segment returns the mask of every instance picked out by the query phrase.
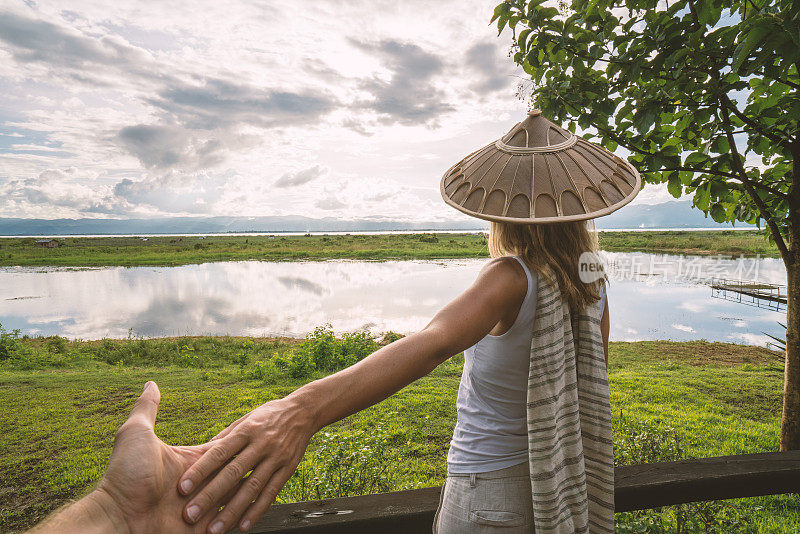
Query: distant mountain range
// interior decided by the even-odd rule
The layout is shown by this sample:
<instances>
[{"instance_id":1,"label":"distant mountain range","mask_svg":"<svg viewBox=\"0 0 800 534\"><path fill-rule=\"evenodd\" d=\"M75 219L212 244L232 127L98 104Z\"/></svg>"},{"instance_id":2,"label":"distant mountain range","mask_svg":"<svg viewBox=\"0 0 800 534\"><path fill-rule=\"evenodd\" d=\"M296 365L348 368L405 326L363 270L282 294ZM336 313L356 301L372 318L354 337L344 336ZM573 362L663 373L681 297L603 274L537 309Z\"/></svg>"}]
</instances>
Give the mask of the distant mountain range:
<instances>
[{"instance_id":1,"label":"distant mountain range","mask_svg":"<svg viewBox=\"0 0 800 534\"><path fill-rule=\"evenodd\" d=\"M268 232L325 232L415 230L423 231L444 230L480 231L488 228L488 223L478 220L447 222L411 222L380 219L361 219L347 220L332 218L315 219L299 216L267 216L263 217L186 217L139 219L38 219L0 218L0 235L10 236L29 235L41 236L60 235L113 234L137 235L142 234L194 234ZM610 215L597 219L597 228L604 229L645 228L713 228L730 226L718 224L698 210L691 207L691 200L666 202L661 204L628 206Z\"/></svg>"},{"instance_id":2,"label":"distant mountain range","mask_svg":"<svg viewBox=\"0 0 800 534\"><path fill-rule=\"evenodd\" d=\"M731 225L716 223L710 216L705 216L703 212L693 207L691 200L677 200L651 205L640 205L626 206L609 215L596 219L596 227L602 229L645 228L710 228L731 227ZM755 228L755 226L737 222L735 227Z\"/></svg>"},{"instance_id":3,"label":"distant mountain range","mask_svg":"<svg viewBox=\"0 0 800 534\"><path fill-rule=\"evenodd\" d=\"M332 218L315 219L299 216L269 216L265 217L184 217L141 219L22 219L0 218L0 235L48 235L113 234L137 235L142 234L198 234L264 232L327 232L413 230L479 230L489 226L471 221L457 222L409 222L374 219L347 220Z\"/></svg>"}]
</instances>

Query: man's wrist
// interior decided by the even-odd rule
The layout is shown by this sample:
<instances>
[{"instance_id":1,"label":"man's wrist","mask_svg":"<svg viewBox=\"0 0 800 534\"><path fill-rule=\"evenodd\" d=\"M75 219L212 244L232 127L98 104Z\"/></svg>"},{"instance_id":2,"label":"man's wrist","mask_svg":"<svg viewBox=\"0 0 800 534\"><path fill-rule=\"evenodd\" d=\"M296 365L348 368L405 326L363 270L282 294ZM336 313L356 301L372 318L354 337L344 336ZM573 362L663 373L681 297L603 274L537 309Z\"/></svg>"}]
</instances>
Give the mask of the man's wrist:
<instances>
[{"instance_id":1,"label":"man's wrist","mask_svg":"<svg viewBox=\"0 0 800 534\"><path fill-rule=\"evenodd\" d=\"M28 534L70 534L78 531L84 534L105 534L109 533L120 534L130 534L130 529L118 505L110 495L100 487L93 491L79 500L66 506L50 515L47 519L32 529Z\"/></svg>"},{"instance_id":2,"label":"man's wrist","mask_svg":"<svg viewBox=\"0 0 800 534\"><path fill-rule=\"evenodd\" d=\"M128 534L132 531L126 520L126 518L120 506L113 497L103 486L102 481L99 486L83 499L87 501L87 509L96 519L107 527L109 532L113 532L119 534Z\"/></svg>"}]
</instances>

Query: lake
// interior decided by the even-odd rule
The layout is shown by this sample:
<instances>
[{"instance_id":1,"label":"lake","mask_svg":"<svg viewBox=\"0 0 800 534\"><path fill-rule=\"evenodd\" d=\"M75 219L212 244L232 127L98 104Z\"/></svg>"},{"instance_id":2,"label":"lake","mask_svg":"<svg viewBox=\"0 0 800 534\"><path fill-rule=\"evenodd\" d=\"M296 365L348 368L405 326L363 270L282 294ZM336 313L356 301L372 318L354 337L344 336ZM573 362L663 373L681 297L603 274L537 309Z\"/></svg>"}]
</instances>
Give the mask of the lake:
<instances>
[{"instance_id":1,"label":"lake","mask_svg":"<svg viewBox=\"0 0 800 534\"><path fill-rule=\"evenodd\" d=\"M116 267L83 269L0 267L0 322L6 330L18 329L25 335L57 335L80 339L120 338L130 335L148 337L191 335L303 336L318 326L329 322L337 332L369 329L375 333L390 331L409 333L424 327L437 311L473 281L485 259L428 261L221 262L171 267ZM662 339L722 341L763 345L770 340L763 332L783 337L778 321L785 322L785 313L714 298L708 280L711 276L785 284L785 271L779 258L741 259L602 252L611 283L608 289L612 340L625 341Z\"/></svg>"}]
</instances>

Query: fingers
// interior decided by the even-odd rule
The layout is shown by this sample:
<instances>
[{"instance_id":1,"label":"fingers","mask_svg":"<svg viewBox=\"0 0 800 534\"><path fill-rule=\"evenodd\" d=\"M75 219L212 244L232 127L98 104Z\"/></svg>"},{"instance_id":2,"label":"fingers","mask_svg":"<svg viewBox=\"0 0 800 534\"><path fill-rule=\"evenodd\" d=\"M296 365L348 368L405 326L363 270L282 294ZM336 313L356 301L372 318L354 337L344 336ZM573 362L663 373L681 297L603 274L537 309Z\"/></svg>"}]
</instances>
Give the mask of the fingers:
<instances>
[{"instance_id":1,"label":"fingers","mask_svg":"<svg viewBox=\"0 0 800 534\"><path fill-rule=\"evenodd\" d=\"M277 467L274 462L264 462L258 465L248 477L243 480L240 489L225 505L224 509L211 521L210 533L225 532L232 528L247 509L259 496L276 471Z\"/></svg>"},{"instance_id":2,"label":"fingers","mask_svg":"<svg viewBox=\"0 0 800 534\"><path fill-rule=\"evenodd\" d=\"M190 495L206 479L230 460L235 455L240 452L247 442L247 437L240 435L235 435L223 440L219 440L210 444L212 446L184 473L179 482L179 492L185 495Z\"/></svg>"},{"instance_id":3,"label":"fingers","mask_svg":"<svg viewBox=\"0 0 800 534\"><path fill-rule=\"evenodd\" d=\"M208 441L215 441L221 439L227 435L249 416L249 412L232 423Z\"/></svg>"},{"instance_id":4,"label":"fingers","mask_svg":"<svg viewBox=\"0 0 800 534\"><path fill-rule=\"evenodd\" d=\"M288 466L283 466L275 472L269 482L264 488L259 496L250 506L239 524L240 531L245 532L249 530L269 508L286 482L291 476L294 470Z\"/></svg>"},{"instance_id":5,"label":"fingers","mask_svg":"<svg viewBox=\"0 0 800 534\"><path fill-rule=\"evenodd\" d=\"M160 401L160 392L158 387L155 382L148 381L145 385L142 393L136 402L126 422L143 422L153 429L154 426Z\"/></svg>"},{"instance_id":6,"label":"fingers","mask_svg":"<svg viewBox=\"0 0 800 534\"><path fill-rule=\"evenodd\" d=\"M219 468L225 466L198 494L193 497L184 510L184 517L188 522L193 523L212 507L216 505L224 494L239 482L257 461L255 451L249 452L245 451L228 463L231 458L242 450L247 441L246 437L239 435L234 435L218 441L198 460L189 468L179 482L179 491L185 495L191 494L193 489L197 488Z\"/></svg>"}]
</instances>

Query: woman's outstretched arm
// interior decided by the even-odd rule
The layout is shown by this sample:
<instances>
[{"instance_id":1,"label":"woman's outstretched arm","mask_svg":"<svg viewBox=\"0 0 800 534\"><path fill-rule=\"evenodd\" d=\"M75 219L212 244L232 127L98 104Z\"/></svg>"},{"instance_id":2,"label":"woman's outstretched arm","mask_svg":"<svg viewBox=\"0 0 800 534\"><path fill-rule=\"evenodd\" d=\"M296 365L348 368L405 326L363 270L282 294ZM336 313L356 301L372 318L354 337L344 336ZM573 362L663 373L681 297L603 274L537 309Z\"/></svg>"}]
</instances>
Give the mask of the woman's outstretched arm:
<instances>
[{"instance_id":1,"label":"woman's outstretched arm","mask_svg":"<svg viewBox=\"0 0 800 534\"><path fill-rule=\"evenodd\" d=\"M226 505L209 527L211 534L222 533L238 524L241 530L248 530L268 508L279 491L295 470L313 434L325 426L381 401L417 379L428 374L442 362L479 341L507 314L510 306L520 305L527 290L527 277L518 262L512 258L500 258L491 261L483 268L473 285L439 311L424 329L384 347L352 366L322 379L309 383L284 398L264 404L232 424L215 438L216 444L184 474L179 485L181 493L190 494L197 488L202 488L189 502L184 510L184 518L191 523L213 507ZM240 482L242 486L229 501L221 502ZM242 483L242 478L252 469L251 474Z\"/></svg>"}]
</instances>

